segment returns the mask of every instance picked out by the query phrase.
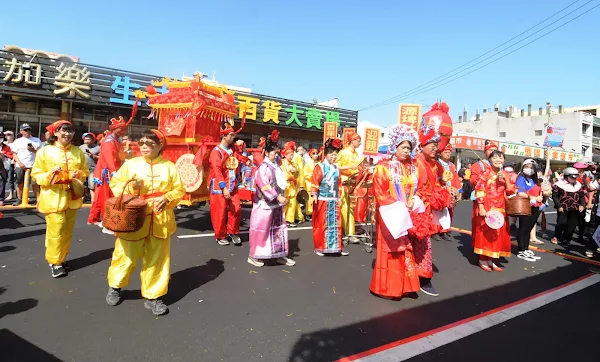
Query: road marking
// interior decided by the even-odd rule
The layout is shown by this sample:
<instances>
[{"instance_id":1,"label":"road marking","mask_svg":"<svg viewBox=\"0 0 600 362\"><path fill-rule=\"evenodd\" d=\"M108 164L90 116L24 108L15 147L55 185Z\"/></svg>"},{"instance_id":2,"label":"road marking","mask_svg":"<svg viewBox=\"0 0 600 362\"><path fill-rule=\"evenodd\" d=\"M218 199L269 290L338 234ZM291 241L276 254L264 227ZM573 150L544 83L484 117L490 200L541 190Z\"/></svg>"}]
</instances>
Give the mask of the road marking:
<instances>
[{"instance_id":1,"label":"road marking","mask_svg":"<svg viewBox=\"0 0 600 362\"><path fill-rule=\"evenodd\" d=\"M560 286L521 300L460 321L376 348L338 360L338 362L358 361L363 362L394 362L406 360L459 340L515 318L573 294L600 282L600 274L591 274Z\"/></svg>"},{"instance_id":2,"label":"road marking","mask_svg":"<svg viewBox=\"0 0 600 362\"><path fill-rule=\"evenodd\" d=\"M535 251L548 254L552 254L568 259L590 264L593 265L600 266L600 262L590 259L569 254L563 253L563 252L544 249L530 244L529 248ZM469 235L472 235L472 232L468 230L451 227L451 230L455 231ZM511 240L511 244L517 246L517 242Z\"/></svg>"},{"instance_id":3,"label":"road marking","mask_svg":"<svg viewBox=\"0 0 600 362\"><path fill-rule=\"evenodd\" d=\"M210 237L216 235L213 233L208 233L206 234L197 234L181 235L177 236L177 238L184 239L191 238L195 238ZM312 226L309 226L305 227L288 227L288 231L305 230L312 229ZM241 231L240 234L249 234L249 231Z\"/></svg>"}]
</instances>

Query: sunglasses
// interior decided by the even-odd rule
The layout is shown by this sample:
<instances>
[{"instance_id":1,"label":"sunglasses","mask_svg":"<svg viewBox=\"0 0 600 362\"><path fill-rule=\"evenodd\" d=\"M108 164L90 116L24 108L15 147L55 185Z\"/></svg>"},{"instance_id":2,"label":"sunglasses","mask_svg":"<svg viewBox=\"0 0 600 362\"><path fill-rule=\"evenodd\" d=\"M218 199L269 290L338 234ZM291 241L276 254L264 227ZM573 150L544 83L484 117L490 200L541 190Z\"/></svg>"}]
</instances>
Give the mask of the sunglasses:
<instances>
[{"instance_id":1,"label":"sunglasses","mask_svg":"<svg viewBox=\"0 0 600 362\"><path fill-rule=\"evenodd\" d=\"M155 142L149 141L141 141L137 143L140 145L138 146L142 146L147 145L147 146L152 148L156 147L157 144Z\"/></svg>"}]
</instances>

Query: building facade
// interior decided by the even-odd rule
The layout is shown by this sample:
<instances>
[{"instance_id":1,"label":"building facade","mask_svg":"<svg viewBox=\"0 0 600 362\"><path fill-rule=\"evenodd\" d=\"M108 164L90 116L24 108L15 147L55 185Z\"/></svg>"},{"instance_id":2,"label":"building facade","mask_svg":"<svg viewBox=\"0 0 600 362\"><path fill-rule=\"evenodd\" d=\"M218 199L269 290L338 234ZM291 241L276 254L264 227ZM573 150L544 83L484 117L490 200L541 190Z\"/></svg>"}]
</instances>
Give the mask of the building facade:
<instances>
[{"instance_id":1,"label":"building facade","mask_svg":"<svg viewBox=\"0 0 600 362\"><path fill-rule=\"evenodd\" d=\"M6 46L0 53L0 130L18 130L20 124L27 123L33 128L33 134L43 138L45 127L58 119L66 119L73 123L79 137L86 132L100 133L107 129L111 118L121 116L127 119L138 95L138 112L128 131L135 137L145 129L157 127L157 122L146 103L146 87L153 84L160 94L168 91L166 86L157 86L164 77L82 63L75 57L25 49L13 46ZM233 94L236 104L244 103L248 105L245 127L239 137L252 147L257 146L260 138L277 129L281 134L282 141L294 140L300 146L319 148L322 143L324 122L337 122L339 128L356 127L358 111L349 110L247 92L240 88L224 86L228 93ZM236 118L236 129L240 122L239 114Z\"/></svg>"}]
</instances>

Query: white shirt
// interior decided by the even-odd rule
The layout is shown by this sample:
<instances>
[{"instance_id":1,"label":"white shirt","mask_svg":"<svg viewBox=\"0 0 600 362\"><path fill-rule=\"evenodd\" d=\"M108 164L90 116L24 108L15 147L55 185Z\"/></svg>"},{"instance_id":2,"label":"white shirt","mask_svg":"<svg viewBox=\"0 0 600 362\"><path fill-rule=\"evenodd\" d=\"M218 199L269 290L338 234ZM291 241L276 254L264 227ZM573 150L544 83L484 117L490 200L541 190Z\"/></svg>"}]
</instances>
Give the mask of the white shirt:
<instances>
[{"instance_id":1,"label":"white shirt","mask_svg":"<svg viewBox=\"0 0 600 362\"><path fill-rule=\"evenodd\" d=\"M34 149L38 150L41 148L42 144L41 140L35 137L26 138L24 137L20 137L10 144L12 152L16 154L20 162L27 168L32 168L35 160L35 152L29 151L27 146L31 143ZM17 162L15 167L20 167Z\"/></svg>"}]
</instances>

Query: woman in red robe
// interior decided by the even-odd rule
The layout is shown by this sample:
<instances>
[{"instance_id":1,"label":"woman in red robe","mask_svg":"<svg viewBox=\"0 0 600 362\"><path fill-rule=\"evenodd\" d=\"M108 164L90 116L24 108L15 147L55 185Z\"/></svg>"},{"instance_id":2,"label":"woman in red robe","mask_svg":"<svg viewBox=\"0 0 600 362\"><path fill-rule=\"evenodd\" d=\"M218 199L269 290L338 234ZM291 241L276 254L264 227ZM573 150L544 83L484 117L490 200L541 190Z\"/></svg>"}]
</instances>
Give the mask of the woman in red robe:
<instances>
[{"instance_id":1,"label":"woman in red robe","mask_svg":"<svg viewBox=\"0 0 600 362\"><path fill-rule=\"evenodd\" d=\"M510 228L505 209L505 196L514 193L515 187L510 181L510 176L503 170L504 159L504 155L501 151L495 150L488 157L490 168L483 171L478 179L475 189L475 194L477 206L477 211L473 219L474 228L472 234L474 253L479 255L479 266L484 270L488 272L495 271L502 272L503 270L498 263L493 260L502 257L509 257L511 253ZM499 211L504 218L504 224L498 229L491 228L486 222L486 215L493 210Z\"/></svg>"},{"instance_id":2,"label":"woman in red robe","mask_svg":"<svg viewBox=\"0 0 600 362\"><path fill-rule=\"evenodd\" d=\"M389 151L392 155L390 159L380 162L375 168L373 178L373 191L377 201L376 214L376 247L377 253L370 286L371 293L386 298L400 298L409 293L419 292L420 288L419 276L413 250L413 243L428 238L429 230L424 204L416 194L420 178L413 161L417 144L417 135L413 130L405 125L396 125L390 129L390 138Z\"/></svg>"}]
</instances>

